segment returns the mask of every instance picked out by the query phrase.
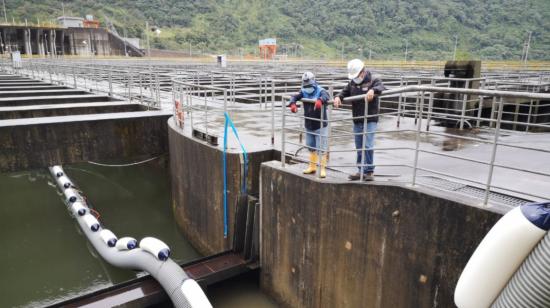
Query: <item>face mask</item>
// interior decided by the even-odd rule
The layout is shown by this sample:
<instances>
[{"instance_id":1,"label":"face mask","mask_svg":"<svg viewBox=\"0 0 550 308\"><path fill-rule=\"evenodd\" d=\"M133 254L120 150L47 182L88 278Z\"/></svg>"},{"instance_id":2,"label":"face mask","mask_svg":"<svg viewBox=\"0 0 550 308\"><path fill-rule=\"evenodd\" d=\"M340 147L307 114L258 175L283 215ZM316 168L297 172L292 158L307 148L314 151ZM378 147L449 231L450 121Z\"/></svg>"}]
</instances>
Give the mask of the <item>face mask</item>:
<instances>
[{"instance_id":1,"label":"face mask","mask_svg":"<svg viewBox=\"0 0 550 308\"><path fill-rule=\"evenodd\" d=\"M357 78L353 78L352 81L356 84L361 84L363 80L363 78L361 77L355 77Z\"/></svg>"},{"instance_id":2,"label":"face mask","mask_svg":"<svg viewBox=\"0 0 550 308\"><path fill-rule=\"evenodd\" d=\"M313 87L306 87L308 88L303 88L304 92L308 94L312 94L315 90L315 88Z\"/></svg>"}]
</instances>

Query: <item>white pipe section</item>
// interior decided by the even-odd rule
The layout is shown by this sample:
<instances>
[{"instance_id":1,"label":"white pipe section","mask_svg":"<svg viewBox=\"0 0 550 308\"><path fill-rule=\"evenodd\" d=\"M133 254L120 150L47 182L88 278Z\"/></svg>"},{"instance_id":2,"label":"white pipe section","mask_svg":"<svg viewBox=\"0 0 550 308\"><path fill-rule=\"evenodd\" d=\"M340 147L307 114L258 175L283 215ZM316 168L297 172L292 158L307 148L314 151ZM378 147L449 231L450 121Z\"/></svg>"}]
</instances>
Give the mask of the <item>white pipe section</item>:
<instances>
[{"instance_id":1,"label":"white pipe section","mask_svg":"<svg viewBox=\"0 0 550 308\"><path fill-rule=\"evenodd\" d=\"M131 237L123 237L118 240L115 247L119 250L131 250L137 247L137 240Z\"/></svg>"},{"instance_id":2,"label":"white pipe section","mask_svg":"<svg viewBox=\"0 0 550 308\"><path fill-rule=\"evenodd\" d=\"M57 180L60 187L63 190L70 188L71 188L72 184L68 177L64 176L62 176L57 179Z\"/></svg>"},{"instance_id":3,"label":"white pipe section","mask_svg":"<svg viewBox=\"0 0 550 308\"><path fill-rule=\"evenodd\" d=\"M100 229L100 225L98 221L94 216L90 214L87 214L82 216L82 219L87 228L85 229L87 230L91 230L92 232L96 232Z\"/></svg>"},{"instance_id":4,"label":"white pipe section","mask_svg":"<svg viewBox=\"0 0 550 308\"><path fill-rule=\"evenodd\" d=\"M62 170L61 166L55 166L51 168L51 172L54 177L58 178L64 175L63 168Z\"/></svg>"},{"instance_id":5,"label":"white pipe section","mask_svg":"<svg viewBox=\"0 0 550 308\"><path fill-rule=\"evenodd\" d=\"M73 215L84 216L88 211L86 206L81 202L77 201L78 202L74 202L71 206L71 210Z\"/></svg>"},{"instance_id":6,"label":"white pipe section","mask_svg":"<svg viewBox=\"0 0 550 308\"><path fill-rule=\"evenodd\" d=\"M117 242L117 238L112 231L111 231L107 229L102 229L99 234L104 243L108 245L110 247L115 247L115 246Z\"/></svg>"},{"instance_id":7,"label":"white pipe section","mask_svg":"<svg viewBox=\"0 0 550 308\"><path fill-rule=\"evenodd\" d=\"M155 238L150 237L146 237L141 240L139 246L146 251L150 253L156 257L160 260L164 261L168 258L170 254L170 250L168 246L163 242L162 241Z\"/></svg>"},{"instance_id":8,"label":"white pipe section","mask_svg":"<svg viewBox=\"0 0 550 308\"><path fill-rule=\"evenodd\" d=\"M79 200L82 200L82 198L79 194L75 189L70 188L64 190L63 193L65 197L65 200L69 205ZM63 186L59 184L59 186L60 186L62 187Z\"/></svg>"}]
</instances>

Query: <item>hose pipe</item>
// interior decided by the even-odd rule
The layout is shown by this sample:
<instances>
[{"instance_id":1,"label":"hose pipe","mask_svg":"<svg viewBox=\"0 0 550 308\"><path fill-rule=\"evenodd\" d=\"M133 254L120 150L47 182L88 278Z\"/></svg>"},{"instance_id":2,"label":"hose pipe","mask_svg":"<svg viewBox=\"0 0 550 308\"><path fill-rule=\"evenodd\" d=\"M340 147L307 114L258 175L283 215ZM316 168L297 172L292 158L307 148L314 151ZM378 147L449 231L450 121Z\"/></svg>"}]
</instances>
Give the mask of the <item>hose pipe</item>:
<instances>
[{"instance_id":1,"label":"hose pipe","mask_svg":"<svg viewBox=\"0 0 550 308\"><path fill-rule=\"evenodd\" d=\"M540 227L539 218L532 216L533 209L539 208L539 204L527 204L515 208L502 217L492 228L477 247L464 269L459 279L455 290L454 299L456 305L460 308L487 308L492 304L527 257L546 234L546 230Z\"/></svg>"},{"instance_id":2,"label":"hose pipe","mask_svg":"<svg viewBox=\"0 0 550 308\"><path fill-rule=\"evenodd\" d=\"M550 236L548 232L523 263L493 304L492 308L505 308L512 307L523 308L532 307L543 308L550 307ZM538 204L536 207L530 207L528 215L530 215L539 227L548 231L550 228L550 202Z\"/></svg>"}]
</instances>

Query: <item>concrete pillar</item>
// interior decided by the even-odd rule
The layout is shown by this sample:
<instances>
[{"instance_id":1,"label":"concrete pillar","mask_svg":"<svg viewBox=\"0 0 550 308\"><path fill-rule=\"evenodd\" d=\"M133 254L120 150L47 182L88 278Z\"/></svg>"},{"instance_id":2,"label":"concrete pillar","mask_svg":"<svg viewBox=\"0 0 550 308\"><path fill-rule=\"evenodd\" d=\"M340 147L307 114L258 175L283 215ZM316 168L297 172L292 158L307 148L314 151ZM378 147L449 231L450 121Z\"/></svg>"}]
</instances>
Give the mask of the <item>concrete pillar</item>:
<instances>
[{"instance_id":1,"label":"concrete pillar","mask_svg":"<svg viewBox=\"0 0 550 308\"><path fill-rule=\"evenodd\" d=\"M71 51L72 55L76 55L77 54L76 49L76 43L74 35L74 32L71 32Z\"/></svg>"},{"instance_id":2,"label":"concrete pillar","mask_svg":"<svg viewBox=\"0 0 550 308\"><path fill-rule=\"evenodd\" d=\"M50 41L50 54L52 58L56 56L57 52L56 47L56 35L55 30L51 30L49 31L50 33L49 37Z\"/></svg>"},{"instance_id":3,"label":"concrete pillar","mask_svg":"<svg viewBox=\"0 0 550 308\"><path fill-rule=\"evenodd\" d=\"M65 34L64 30L61 30L61 51L62 49L61 53L63 57L65 54Z\"/></svg>"},{"instance_id":4,"label":"concrete pillar","mask_svg":"<svg viewBox=\"0 0 550 308\"><path fill-rule=\"evenodd\" d=\"M27 29L24 29L24 41L25 53L28 57L32 58L32 52L31 37L31 33L29 28L25 28Z\"/></svg>"},{"instance_id":5,"label":"concrete pillar","mask_svg":"<svg viewBox=\"0 0 550 308\"><path fill-rule=\"evenodd\" d=\"M41 30L37 30L37 37L36 35L37 43L37 54L41 57L43 57L45 53L44 53L43 38L43 31Z\"/></svg>"}]
</instances>

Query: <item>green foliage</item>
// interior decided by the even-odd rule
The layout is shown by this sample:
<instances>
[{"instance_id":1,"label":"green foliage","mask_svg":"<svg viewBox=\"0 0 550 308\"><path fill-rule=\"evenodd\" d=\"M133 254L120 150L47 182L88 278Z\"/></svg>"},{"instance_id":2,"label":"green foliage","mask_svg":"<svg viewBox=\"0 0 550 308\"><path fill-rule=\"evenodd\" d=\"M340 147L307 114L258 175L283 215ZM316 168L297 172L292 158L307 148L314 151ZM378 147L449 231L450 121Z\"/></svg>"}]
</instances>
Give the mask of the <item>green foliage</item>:
<instances>
[{"instance_id":1,"label":"green foliage","mask_svg":"<svg viewBox=\"0 0 550 308\"><path fill-rule=\"evenodd\" d=\"M104 24L109 19L121 34L126 30L129 36L144 37L145 20L163 30L159 38L152 38L152 47L187 50L190 43L194 51L235 54L257 52L257 43L259 39L276 36L280 48L294 54L317 58L340 58L343 51L344 58L359 57L369 58L369 50L374 59L403 59L407 39L410 59L442 60L452 58L455 34L459 39L457 54L474 58L519 60L529 31L533 32L529 59L550 59L550 0L417 0L413 1L391 0L320 0L315 2L300 0L192 0L188 1L174 0L75 0L65 2L65 15L82 16L93 13ZM8 20L36 22L37 18L44 22L62 15L61 2L52 0L6 0Z\"/></svg>"}]
</instances>

